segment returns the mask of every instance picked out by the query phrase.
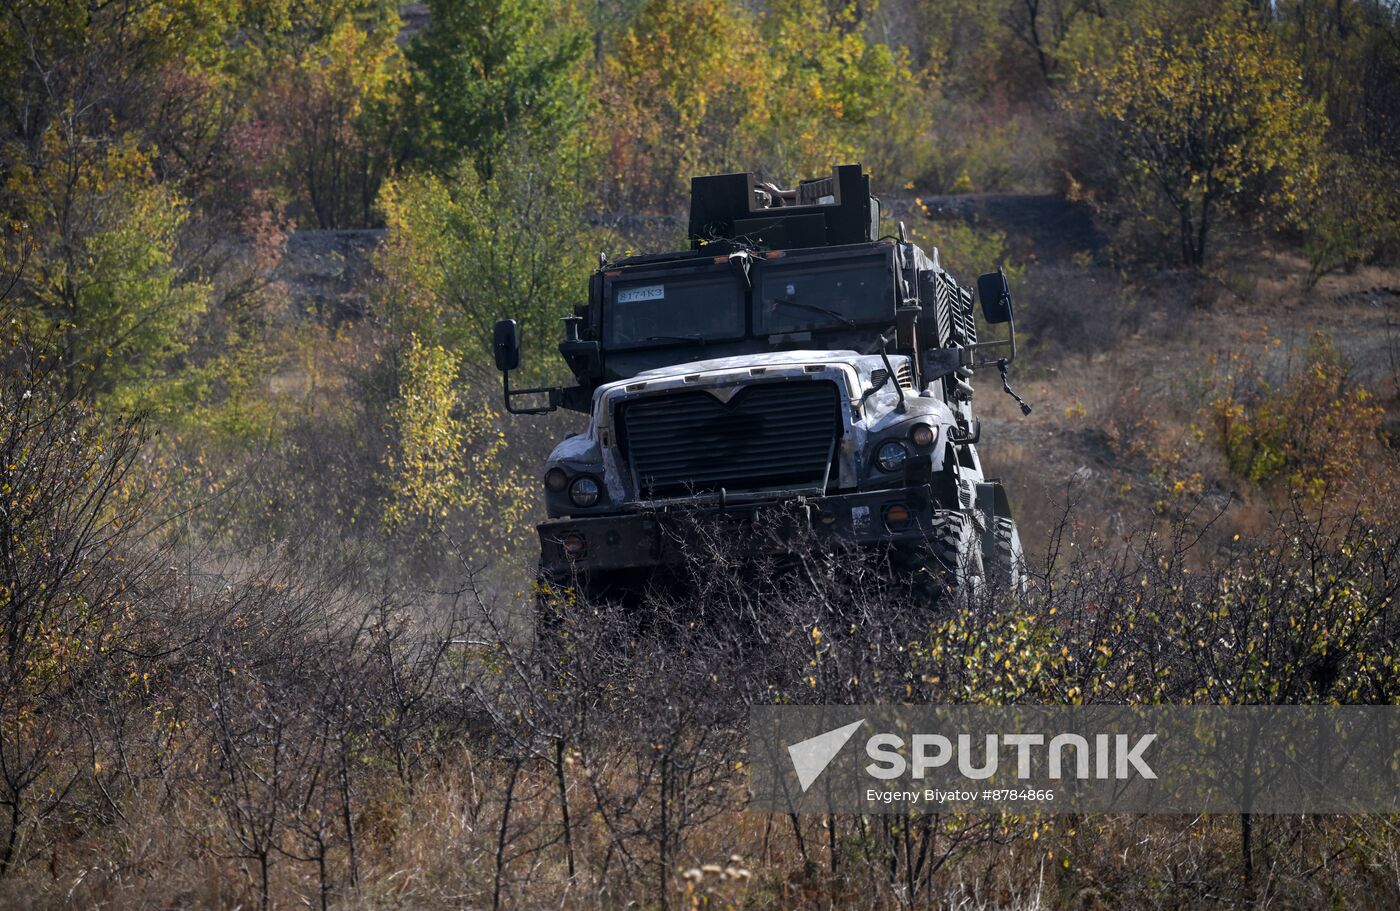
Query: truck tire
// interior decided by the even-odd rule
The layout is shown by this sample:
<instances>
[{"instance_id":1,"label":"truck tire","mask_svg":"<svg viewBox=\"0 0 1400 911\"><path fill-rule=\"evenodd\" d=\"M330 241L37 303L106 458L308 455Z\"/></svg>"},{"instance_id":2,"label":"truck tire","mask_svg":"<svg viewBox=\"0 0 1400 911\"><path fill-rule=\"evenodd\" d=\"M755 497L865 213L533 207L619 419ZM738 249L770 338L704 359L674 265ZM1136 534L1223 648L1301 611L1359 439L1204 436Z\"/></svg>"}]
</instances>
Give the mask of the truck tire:
<instances>
[{"instance_id":1,"label":"truck tire","mask_svg":"<svg viewBox=\"0 0 1400 911\"><path fill-rule=\"evenodd\" d=\"M631 575L623 573L607 573L599 574L579 573L564 578L541 567L536 575L534 608L535 653L546 666L558 666L567 659L572 646L570 642L582 632L576 628L584 615L598 605L605 604L635 609L640 603L642 589L638 580Z\"/></svg>"},{"instance_id":2,"label":"truck tire","mask_svg":"<svg viewBox=\"0 0 1400 911\"><path fill-rule=\"evenodd\" d=\"M556 664L564 653L563 630L563 601L573 597L572 593L542 570L537 573L534 591L534 654L542 665Z\"/></svg>"},{"instance_id":3,"label":"truck tire","mask_svg":"<svg viewBox=\"0 0 1400 911\"><path fill-rule=\"evenodd\" d=\"M1009 516L993 516L984 537L983 552L987 583L997 589L1020 595L1025 593L1026 583L1024 555L1016 523Z\"/></svg>"},{"instance_id":4,"label":"truck tire","mask_svg":"<svg viewBox=\"0 0 1400 911\"><path fill-rule=\"evenodd\" d=\"M971 589L982 574L982 557L975 523L969 514L956 510L935 510L930 532L917 552L913 554L911 562L913 589L919 600L933 602L952 592Z\"/></svg>"}]
</instances>

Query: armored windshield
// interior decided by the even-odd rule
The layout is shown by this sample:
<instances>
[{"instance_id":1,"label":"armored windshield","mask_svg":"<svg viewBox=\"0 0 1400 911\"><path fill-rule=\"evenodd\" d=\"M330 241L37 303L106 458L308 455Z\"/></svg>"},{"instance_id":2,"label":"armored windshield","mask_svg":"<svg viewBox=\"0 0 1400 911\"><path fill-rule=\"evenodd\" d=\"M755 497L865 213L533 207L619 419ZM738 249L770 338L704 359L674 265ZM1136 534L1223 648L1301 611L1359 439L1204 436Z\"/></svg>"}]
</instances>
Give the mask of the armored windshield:
<instances>
[{"instance_id":1,"label":"armored windshield","mask_svg":"<svg viewBox=\"0 0 1400 911\"><path fill-rule=\"evenodd\" d=\"M745 300L743 290L730 272L686 276L664 276L612 281L605 317L605 343L612 347L637 347L688 341L714 341L738 338L744 335Z\"/></svg>"},{"instance_id":2,"label":"armored windshield","mask_svg":"<svg viewBox=\"0 0 1400 911\"><path fill-rule=\"evenodd\" d=\"M756 285L754 315L756 335L817 329L834 329L892 322L894 317L894 286L888 258L882 254L835 261L808 259L786 262L779 260L765 264Z\"/></svg>"}]
</instances>

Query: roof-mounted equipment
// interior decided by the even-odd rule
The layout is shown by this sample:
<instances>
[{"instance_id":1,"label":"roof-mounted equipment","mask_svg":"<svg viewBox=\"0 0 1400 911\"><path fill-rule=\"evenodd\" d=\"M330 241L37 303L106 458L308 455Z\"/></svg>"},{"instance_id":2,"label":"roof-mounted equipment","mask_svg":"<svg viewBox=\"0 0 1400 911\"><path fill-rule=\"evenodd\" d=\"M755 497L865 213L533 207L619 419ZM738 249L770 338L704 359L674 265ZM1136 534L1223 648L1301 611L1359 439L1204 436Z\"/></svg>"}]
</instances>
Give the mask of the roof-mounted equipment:
<instances>
[{"instance_id":1,"label":"roof-mounted equipment","mask_svg":"<svg viewBox=\"0 0 1400 911\"><path fill-rule=\"evenodd\" d=\"M832 176L802 181L796 189L784 190L747 172L692 178L689 236L693 250L717 241L740 241L755 249L789 249L864 243L879 240L880 202L870 195L870 180L859 164L834 167Z\"/></svg>"}]
</instances>

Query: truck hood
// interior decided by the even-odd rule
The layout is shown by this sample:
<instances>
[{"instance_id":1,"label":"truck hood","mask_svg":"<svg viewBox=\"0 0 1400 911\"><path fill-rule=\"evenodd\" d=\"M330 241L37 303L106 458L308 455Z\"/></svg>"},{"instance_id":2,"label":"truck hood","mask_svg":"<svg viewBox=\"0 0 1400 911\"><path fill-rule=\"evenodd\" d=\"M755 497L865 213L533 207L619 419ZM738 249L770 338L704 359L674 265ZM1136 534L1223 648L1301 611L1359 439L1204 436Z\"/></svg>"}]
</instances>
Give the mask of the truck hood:
<instances>
[{"instance_id":1,"label":"truck hood","mask_svg":"<svg viewBox=\"0 0 1400 911\"><path fill-rule=\"evenodd\" d=\"M640 381L665 379L703 372L762 367L777 367L817 363L853 366L861 375L868 376L873 370L883 368L883 361L878 354L864 355L852 350L795 350L761 354L748 354L739 356L692 361L643 371L628 379L616 381L608 386L621 386ZM899 356L892 356L892 361L899 361Z\"/></svg>"}]
</instances>

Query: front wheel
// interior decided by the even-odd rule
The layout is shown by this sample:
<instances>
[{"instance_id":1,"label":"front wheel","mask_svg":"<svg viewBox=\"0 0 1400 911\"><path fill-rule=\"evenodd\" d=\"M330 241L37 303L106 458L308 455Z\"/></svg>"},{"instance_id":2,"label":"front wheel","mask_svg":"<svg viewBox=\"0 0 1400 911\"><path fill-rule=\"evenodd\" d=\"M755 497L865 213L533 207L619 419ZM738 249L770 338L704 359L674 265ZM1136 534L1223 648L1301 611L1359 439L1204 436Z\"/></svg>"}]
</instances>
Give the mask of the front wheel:
<instances>
[{"instance_id":1,"label":"front wheel","mask_svg":"<svg viewBox=\"0 0 1400 911\"><path fill-rule=\"evenodd\" d=\"M992 587L1023 596L1026 590L1025 558L1015 520L1005 516L993 516L990 521L984 537L983 548L984 564L986 568L986 580Z\"/></svg>"},{"instance_id":2,"label":"front wheel","mask_svg":"<svg viewBox=\"0 0 1400 911\"><path fill-rule=\"evenodd\" d=\"M540 567L536 578L534 604L535 654L543 667L555 669L560 668L579 647L596 648L605 643L598 636L604 631L587 625L593 623L611 624L612 640L626 641L625 628L617 624L634 621L643 616L642 607L649 577L644 571L582 572L564 575Z\"/></svg>"},{"instance_id":3,"label":"front wheel","mask_svg":"<svg viewBox=\"0 0 1400 911\"><path fill-rule=\"evenodd\" d=\"M547 668L557 666L565 652L564 619L567 611L577 600L577 592L575 588L559 581L541 569L537 574L534 591L534 654L541 665Z\"/></svg>"},{"instance_id":4,"label":"front wheel","mask_svg":"<svg viewBox=\"0 0 1400 911\"><path fill-rule=\"evenodd\" d=\"M915 549L905 552L901 560L910 574L911 587L915 596L920 602L933 604L956 592L974 590L984 572L976 525L969 514L956 510L935 510L928 535Z\"/></svg>"}]
</instances>

